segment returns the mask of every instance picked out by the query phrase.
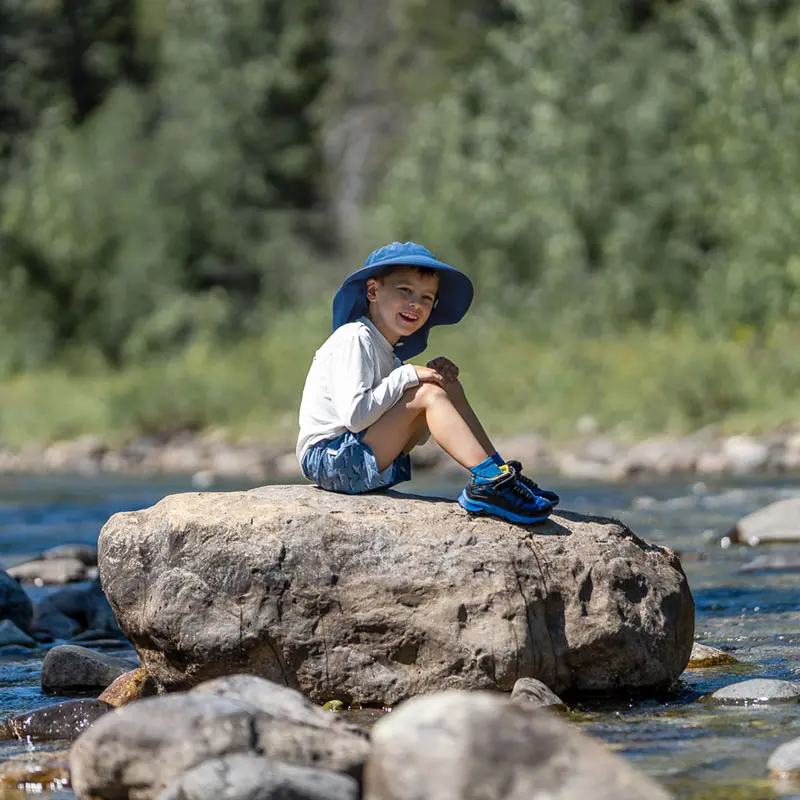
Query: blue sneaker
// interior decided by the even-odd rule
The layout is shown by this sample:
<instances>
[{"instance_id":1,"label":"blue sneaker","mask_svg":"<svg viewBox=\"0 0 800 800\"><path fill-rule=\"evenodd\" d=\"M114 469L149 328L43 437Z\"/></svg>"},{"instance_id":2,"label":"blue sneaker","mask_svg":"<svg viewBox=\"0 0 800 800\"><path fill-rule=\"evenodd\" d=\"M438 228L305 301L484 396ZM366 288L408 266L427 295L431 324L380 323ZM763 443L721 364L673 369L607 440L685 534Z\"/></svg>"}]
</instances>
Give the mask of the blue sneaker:
<instances>
[{"instance_id":1,"label":"blue sneaker","mask_svg":"<svg viewBox=\"0 0 800 800\"><path fill-rule=\"evenodd\" d=\"M522 464L518 461L512 460L507 462L507 465L516 471L518 480L535 495L543 498L551 502L553 506L557 505L560 501L559 496L553 491L540 488L537 483L522 474Z\"/></svg>"},{"instance_id":2,"label":"blue sneaker","mask_svg":"<svg viewBox=\"0 0 800 800\"><path fill-rule=\"evenodd\" d=\"M545 521L553 509L553 503L542 497L533 495L518 478L517 471L508 464L501 468L504 474L491 480L481 480L472 475L458 499L459 504L467 511L473 514L489 514L514 523L527 524Z\"/></svg>"}]
</instances>

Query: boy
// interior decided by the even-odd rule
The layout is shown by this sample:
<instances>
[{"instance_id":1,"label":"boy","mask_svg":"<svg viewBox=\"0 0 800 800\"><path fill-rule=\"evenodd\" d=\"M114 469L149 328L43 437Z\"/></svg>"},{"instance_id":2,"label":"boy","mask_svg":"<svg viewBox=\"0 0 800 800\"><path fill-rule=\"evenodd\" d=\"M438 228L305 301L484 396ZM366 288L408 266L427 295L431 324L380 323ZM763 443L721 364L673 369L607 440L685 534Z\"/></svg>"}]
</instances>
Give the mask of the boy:
<instances>
[{"instance_id":1,"label":"boy","mask_svg":"<svg viewBox=\"0 0 800 800\"><path fill-rule=\"evenodd\" d=\"M354 494L388 487L410 479L409 451L432 435L440 446L471 475L458 501L470 513L495 515L512 522L526 524L545 520L559 500L557 494L541 489L521 473L520 462L503 462L468 402L458 378L458 367L442 356L420 367L401 363L424 351L431 326L457 323L467 312L473 297L473 285L466 275L437 259L425 248L412 242L394 243L373 251L362 268L347 278L333 301L333 333L317 352L306 380L300 409L297 453L304 475L325 490Z\"/></svg>"}]
</instances>

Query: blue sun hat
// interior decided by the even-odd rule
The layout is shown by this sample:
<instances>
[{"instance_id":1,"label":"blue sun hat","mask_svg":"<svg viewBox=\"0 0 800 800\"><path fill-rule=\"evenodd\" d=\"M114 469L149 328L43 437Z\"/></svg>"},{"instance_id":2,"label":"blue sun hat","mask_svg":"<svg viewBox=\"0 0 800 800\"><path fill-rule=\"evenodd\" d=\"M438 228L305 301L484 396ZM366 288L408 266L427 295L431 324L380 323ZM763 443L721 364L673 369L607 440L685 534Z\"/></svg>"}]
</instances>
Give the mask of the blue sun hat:
<instances>
[{"instance_id":1,"label":"blue sun hat","mask_svg":"<svg viewBox=\"0 0 800 800\"><path fill-rule=\"evenodd\" d=\"M367 315L368 303L366 292L366 281L392 266L409 266L434 269L440 277L436 303L426 324L408 337L401 338L394 347L399 358L406 360L414 357L425 350L430 329L434 326L455 324L461 320L471 305L474 293L472 282L464 273L445 263L437 260L431 252L421 245L409 241L404 243L395 242L375 250L368 256L363 267L350 275L337 292L333 301L333 330Z\"/></svg>"}]
</instances>

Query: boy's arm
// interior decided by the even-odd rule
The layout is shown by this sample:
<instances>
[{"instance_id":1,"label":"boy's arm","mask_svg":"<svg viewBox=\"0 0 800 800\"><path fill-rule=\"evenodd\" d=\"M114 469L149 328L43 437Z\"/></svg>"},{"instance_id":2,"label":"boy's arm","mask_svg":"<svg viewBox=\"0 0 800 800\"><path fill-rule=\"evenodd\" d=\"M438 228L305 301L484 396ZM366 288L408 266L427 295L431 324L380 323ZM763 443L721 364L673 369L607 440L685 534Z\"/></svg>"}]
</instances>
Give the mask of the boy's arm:
<instances>
[{"instance_id":1,"label":"boy's arm","mask_svg":"<svg viewBox=\"0 0 800 800\"><path fill-rule=\"evenodd\" d=\"M354 433L368 428L396 403L407 389L418 385L419 381L415 367L411 365L404 365L396 368L373 388L375 369L372 352L367 342L357 336L341 344L331 356L329 366L329 383L332 401L338 417L342 424Z\"/></svg>"}]
</instances>

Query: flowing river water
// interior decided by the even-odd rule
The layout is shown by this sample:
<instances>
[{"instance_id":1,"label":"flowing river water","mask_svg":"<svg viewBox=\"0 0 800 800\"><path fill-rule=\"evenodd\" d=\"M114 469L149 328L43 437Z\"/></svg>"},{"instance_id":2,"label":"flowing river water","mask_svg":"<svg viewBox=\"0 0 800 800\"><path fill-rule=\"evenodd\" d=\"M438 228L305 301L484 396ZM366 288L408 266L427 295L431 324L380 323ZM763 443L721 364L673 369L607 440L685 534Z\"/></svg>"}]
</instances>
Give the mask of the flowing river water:
<instances>
[{"instance_id":1,"label":"flowing river water","mask_svg":"<svg viewBox=\"0 0 800 800\"><path fill-rule=\"evenodd\" d=\"M618 517L644 539L679 550L696 604L696 640L727 649L739 660L738 664L684 673L673 694L655 699L584 700L567 716L665 785L676 797L694 800L758 800L780 796L767 778L766 759L778 745L800 735L800 703L714 708L699 699L725 685L751 677L800 680L800 572L741 572L739 568L766 550L744 546L720 547L719 540L742 515L783 497L800 495L800 480L731 480L698 482L694 479L616 484L573 482L557 479L547 483L561 493L563 507L573 511ZM116 477L0 477L0 565L7 567L60 543L95 543L101 526L113 512L146 507L167 494L193 489L188 477L146 481ZM44 646L33 652L0 648L0 717L25 711L66 698L41 694L39 671L46 650ZM39 759L45 751L65 749L57 744L40 745L16 742L0 745L0 761L10 758ZM407 485L409 491L455 497L460 486L442 479L421 478ZM799 544L769 548L770 553L800 556ZM249 487L242 483L213 486L213 491ZM64 790L51 797L75 797ZM43 589L29 590L34 599ZM132 650L111 651L132 656Z\"/></svg>"}]
</instances>

